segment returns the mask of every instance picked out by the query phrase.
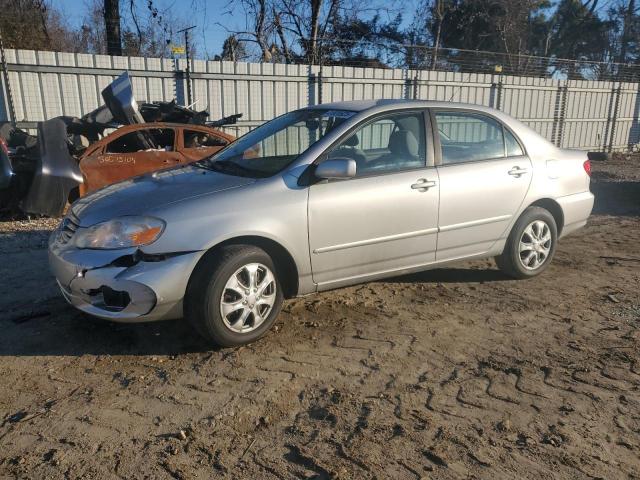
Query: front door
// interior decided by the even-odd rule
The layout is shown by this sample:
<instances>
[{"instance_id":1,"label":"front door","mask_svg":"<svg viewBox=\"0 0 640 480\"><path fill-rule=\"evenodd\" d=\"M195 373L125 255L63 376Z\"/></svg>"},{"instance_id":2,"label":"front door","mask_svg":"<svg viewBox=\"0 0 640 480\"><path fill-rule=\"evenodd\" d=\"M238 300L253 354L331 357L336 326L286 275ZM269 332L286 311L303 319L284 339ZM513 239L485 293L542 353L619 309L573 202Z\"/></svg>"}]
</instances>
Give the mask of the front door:
<instances>
[{"instance_id":1,"label":"front door","mask_svg":"<svg viewBox=\"0 0 640 480\"><path fill-rule=\"evenodd\" d=\"M425 137L425 115L421 110L403 113L389 114L375 118L351 134L328 153L327 158L347 157L355 160L357 167L356 177L347 180L327 181L310 186L308 214L310 251L314 281L322 289L355 282L364 278L431 263L435 259L438 205L438 179L436 169L427 166L427 157L432 160Z\"/></svg>"},{"instance_id":2,"label":"front door","mask_svg":"<svg viewBox=\"0 0 640 480\"><path fill-rule=\"evenodd\" d=\"M491 117L469 112L436 111L435 115L441 151L441 161L437 168L440 182L439 230L437 260L442 261L483 254L488 251L497 240L508 235L508 228L526 196L532 176L532 165L519 143L508 129Z\"/></svg>"}]
</instances>

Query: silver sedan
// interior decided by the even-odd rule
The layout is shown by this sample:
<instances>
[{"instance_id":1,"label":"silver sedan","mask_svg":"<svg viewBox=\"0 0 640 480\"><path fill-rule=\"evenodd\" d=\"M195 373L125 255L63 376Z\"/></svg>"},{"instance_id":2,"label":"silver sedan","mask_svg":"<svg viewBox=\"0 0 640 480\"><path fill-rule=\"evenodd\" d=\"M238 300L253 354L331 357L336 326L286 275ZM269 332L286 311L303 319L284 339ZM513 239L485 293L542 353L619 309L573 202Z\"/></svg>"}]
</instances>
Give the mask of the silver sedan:
<instances>
[{"instance_id":1,"label":"silver sedan","mask_svg":"<svg viewBox=\"0 0 640 480\"><path fill-rule=\"evenodd\" d=\"M135 178L105 188L77 201L50 239L49 261L65 299L79 309L95 316L116 321L148 321L186 317L202 336L221 346L241 345L263 336L274 323L284 299L429 268L464 259L492 257L507 275L522 279L541 274L552 260L558 239L585 225L593 205L586 152L559 149L523 124L501 112L482 106L438 102L379 100L319 105L287 113L253 130L212 157L193 164Z\"/></svg>"}]
</instances>

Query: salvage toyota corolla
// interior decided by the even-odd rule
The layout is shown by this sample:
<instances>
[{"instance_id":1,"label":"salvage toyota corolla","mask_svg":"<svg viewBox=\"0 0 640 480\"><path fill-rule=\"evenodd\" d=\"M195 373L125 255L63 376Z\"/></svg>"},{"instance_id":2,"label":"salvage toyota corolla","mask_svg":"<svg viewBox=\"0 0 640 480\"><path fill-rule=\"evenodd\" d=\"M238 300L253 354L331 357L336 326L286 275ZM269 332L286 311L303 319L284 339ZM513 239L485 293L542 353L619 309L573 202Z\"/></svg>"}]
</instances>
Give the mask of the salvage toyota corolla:
<instances>
[{"instance_id":1,"label":"salvage toyota corolla","mask_svg":"<svg viewBox=\"0 0 640 480\"><path fill-rule=\"evenodd\" d=\"M116 321L148 321L186 317L205 338L221 346L240 345L260 338L273 324L286 298L420 270L456 260L493 256L504 273L516 278L534 277L549 266L559 238L585 225L595 200L589 190L590 165L586 152L559 149L518 121L501 112L481 106L421 101L380 100L325 104L290 112L262 125L209 158L187 165L122 181L78 200L50 238L49 262L65 298L77 308L92 315Z\"/></svg>"}]
</instances>

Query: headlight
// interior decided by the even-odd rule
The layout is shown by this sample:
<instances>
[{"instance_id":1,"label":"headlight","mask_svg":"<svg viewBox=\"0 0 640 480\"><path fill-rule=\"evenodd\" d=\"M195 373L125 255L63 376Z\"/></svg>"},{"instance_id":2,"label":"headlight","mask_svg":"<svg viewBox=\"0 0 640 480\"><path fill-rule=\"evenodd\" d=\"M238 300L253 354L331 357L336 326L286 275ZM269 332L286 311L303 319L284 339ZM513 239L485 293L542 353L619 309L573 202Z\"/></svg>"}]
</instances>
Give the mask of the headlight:
<instances>
[{"instance_id":1,"label":"headlight","mask_svg":"<svg viewBox=\"0 0 640 480\"><path fill-rule=\"evenodd\" d=\"M152 217L132 216L124 216L109 221L97 224L87 228L81 228L76 231L74 242L78 248L97 249L115 249L146 245L151 243L158 239L165 227L165 222L157 218Z\"/></svg>"}]
</instances>

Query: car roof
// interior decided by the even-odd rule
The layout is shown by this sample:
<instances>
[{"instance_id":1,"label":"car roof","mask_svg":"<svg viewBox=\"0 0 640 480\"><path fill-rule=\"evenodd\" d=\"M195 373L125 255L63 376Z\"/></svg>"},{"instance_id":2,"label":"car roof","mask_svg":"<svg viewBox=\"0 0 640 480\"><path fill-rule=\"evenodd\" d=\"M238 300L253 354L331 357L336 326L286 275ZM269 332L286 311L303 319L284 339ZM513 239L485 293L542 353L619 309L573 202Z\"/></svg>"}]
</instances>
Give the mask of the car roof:
<instances>
[{"instance_id":1,"label":"car roof","mask_svg":"<svg viewBox=\"0 0 640 480\"><path fill-rule=\"evenodd\" d=\"M359 112L371 109L377 107L388 107L389 111L396 107L402 107L404 108L414 106L417 108L454 108L469 109L488 112L496 112L496 110L490 107L468 103L424 100L396 99L378 99L376 100L362 100L335 102L322 104L305 107L308 109L327 109L346 110Z\"/></svg>"}]
</instances>

